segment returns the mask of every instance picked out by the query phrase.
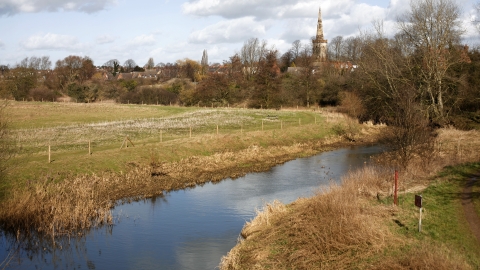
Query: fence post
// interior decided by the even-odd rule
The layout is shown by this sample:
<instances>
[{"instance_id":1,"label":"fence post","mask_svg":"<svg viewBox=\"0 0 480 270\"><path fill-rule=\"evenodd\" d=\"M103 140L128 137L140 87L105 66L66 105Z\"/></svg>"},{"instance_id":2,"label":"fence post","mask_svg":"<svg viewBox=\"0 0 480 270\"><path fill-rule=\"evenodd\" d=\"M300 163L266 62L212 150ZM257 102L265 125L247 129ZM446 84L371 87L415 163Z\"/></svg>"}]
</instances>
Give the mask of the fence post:
<instances>
[{"instance_id":1,"label":"fence post","mask_svg":"<svg viewBox=\"0 0 480 270\"><path fill-rule=\"evenodd\" d=\"M262 132L264 129L264 120L262 118Z\"/></svg>"},{"instance_id":2,"label":"fence post","mask_svg":"<svg viewBox=\"0 0 480 270\"><path fill-rule=\"evenodd\" d=\"M89 151L88 149L88 154L91 155L91 140L90 139L88 143Z\"/></svg>"},{"instance_id":3,"label":"fence post","mask_svg":"<svg viewBox=\"0 0 480 270\"><path fill-rule=\"evenodd\" d=\"M192 127L190 127L190 139L192 136Z\"/></svg>"},{"instance_id":4,"label":"fence post","mask_svg":"<svg viewBox=\"0 0 480 270\"><path fill-rule=\"evenodd\" d=\"M51 163L51 147L49 143L48 150L48 163Z\"/></svg>"}]
</instances>

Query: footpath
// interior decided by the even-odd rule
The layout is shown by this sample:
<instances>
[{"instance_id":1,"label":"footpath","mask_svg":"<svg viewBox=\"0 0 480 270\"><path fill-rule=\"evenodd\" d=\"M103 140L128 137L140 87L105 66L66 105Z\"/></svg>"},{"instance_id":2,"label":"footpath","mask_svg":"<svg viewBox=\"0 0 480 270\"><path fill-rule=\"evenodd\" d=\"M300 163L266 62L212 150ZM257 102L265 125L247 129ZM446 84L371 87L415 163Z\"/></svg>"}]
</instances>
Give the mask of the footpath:
<instances>
[{"instance_id":1,"label":"footpath","mask_svg":"<svg viewBox=\"0 0 480 270\"><path fill-rule=\"evenodd\" d=\"M471 230L475 236L480 243L480 218L476 212L473 202L473 197L480 195L473 191L473 186L478 184L479 173L468 181L463 191L462 198L462 204L467 222L468 222Z\"/></svg>"}]
</instances>

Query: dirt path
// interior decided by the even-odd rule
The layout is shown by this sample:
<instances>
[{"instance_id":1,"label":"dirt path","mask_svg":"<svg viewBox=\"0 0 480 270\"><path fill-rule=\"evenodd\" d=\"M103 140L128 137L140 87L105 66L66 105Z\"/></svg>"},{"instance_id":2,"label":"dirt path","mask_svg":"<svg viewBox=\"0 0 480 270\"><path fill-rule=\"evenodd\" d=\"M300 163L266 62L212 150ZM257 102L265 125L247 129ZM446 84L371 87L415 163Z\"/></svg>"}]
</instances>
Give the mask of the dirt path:
<instances>
[{"instance_id":1,"label":"dirt path","mask_svg":"<svg viewBox=\"0 0 480 270\"><path fill-rule=\"evenodd\" d=\"M472 188L476 183L479 177L477 176L471 178L467 183L464 189L462 196L462 203L465 215L468 222L471 230L480 243L480 218L477 214L475 210L472 198L474 194Z\"/></svg>"}]
</instances>

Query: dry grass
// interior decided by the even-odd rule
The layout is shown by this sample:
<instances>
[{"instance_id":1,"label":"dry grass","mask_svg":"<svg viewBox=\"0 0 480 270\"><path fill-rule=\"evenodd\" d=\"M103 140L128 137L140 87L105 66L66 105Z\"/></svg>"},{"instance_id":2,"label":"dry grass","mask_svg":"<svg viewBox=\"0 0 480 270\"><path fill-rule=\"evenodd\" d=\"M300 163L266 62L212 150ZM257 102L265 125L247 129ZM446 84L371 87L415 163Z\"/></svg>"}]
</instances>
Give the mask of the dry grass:
<instances>
[{"instance_id":1,"label":"dry grass","mask_svg":"<svg viewBox=\"0 0 480 270\"><path fill-rule=\"evenodd\" d=\"M276 202L268 206L252 221L247 223L241 234L247 240L242 240L227 256L222 259L221 269L343 269L353 267L359 258L366 258L380 252L387 245L387 240L393 238L387 226L382 224L381 217L390 210L380 206L372 206L367 199L389 188L384 174L370 167L366 167L359 171L351 174L344 178L342 186L332 185L327 192L319 194L311 199L301 199L288 206L283 206ZM358 181L357 176L364 176L365 181Z\"/></svg>"},{"instance_id":2,"label":"dry grass","mask_svg":"<svg viewBox=\"0 0 480 270\"><path fill-rule=\"evenodd\" d=\"M381 167L365 167L357 171L351 172L343 178L341 186L333 185L327 190L309 199L300 199L289 205L282 205L277 202L267 206L251 221L247 223L242 231L243 239L221 260L220 269L404 269L471 269L464 256L443 246L427 242L418 242L414 239L408 239L391 231L392 216L401 209L376 202L390 197L392 193L392 172ZM431 180L430 176L436 173L444 166L473 161L479 162L480 135L478 131L463 132L452 129L439 130L434 152L428 160L417 157L405 171L400 171L401 186L403 190L427 186ZM384 155L380 159L391 160L395 155Z\"/></svg>"},{"instance_id":3,"label":"dry grass","mask_svg":"<svg viewBox=\"0 0 480 270\"><path fill-rule=\"evenodd\" d=\"M400 170L400 190L404 191L421 186L426 186L430 181L430 177L434 175L446 166L450 166L470 162L476 162L480 160L480 131L473 130L469 131L462 131L452 128L438 129L438 134L434 142L433 150L422 154L422 156L415 156L405 170ZM395 152L390 153L386 153L377 157L377 162L389 166L395 163L397 156Z\"/></svg>"}]
</instances>

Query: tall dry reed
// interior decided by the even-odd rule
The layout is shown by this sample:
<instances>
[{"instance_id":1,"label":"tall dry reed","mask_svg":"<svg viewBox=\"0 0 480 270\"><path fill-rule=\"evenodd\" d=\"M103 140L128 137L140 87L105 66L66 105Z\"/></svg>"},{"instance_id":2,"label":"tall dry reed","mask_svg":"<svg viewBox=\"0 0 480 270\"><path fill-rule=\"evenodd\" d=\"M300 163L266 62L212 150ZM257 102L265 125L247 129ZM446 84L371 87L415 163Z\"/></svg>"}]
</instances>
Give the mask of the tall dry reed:
<instances>
[{"instance_id":1,"label":"tall dry reed","mask_svg":"<svg viewBox=\"0 0 480 270\"><path fill-rule=\"evenodd\" d=\"M359 171L351 173L343 179L343 186L331 185L328 190L321 192L311 199L301 199L290 205L284 206L277 202L266 206L262 212L254 219L246 224L241 235L247 240L242 240L229 254L222 259L220 269L256 269L261 268L284 269L345 269L353 266L358 258L364 258L381 251L392 236L387 227L381 222L381 218L385 213L385 209L379 206L375 207L368 203L368 198L373 197L380 192L386 192L389 187L385 172L369 167L364 167Z\"/></svg>"},{"instance_id":2,"label":"tall dry reed","mask_svg":"<svg viewBox=\"0 0 480 270\"><path fill-rule=\"evenodd\" d=\"M463 258L449 252L445 247L430 246L417 246L400 256L389 255L383 260L382 252L389 247L397 248L405 244L404 239L391 233L387 224L391 223L391 217L398 209L372 202L392 195L393 177L393 168L385 166L367 166L344 176L341 186L333 185L309 199L300 199L289 205L281 205L277 202L267 206L256 218L246 224L242 231L243 239L221 260L220 269L353 269L470 269ZM438 131L434 151L413 157L410 166L400 172L401 186L404 191L419 185L427 186L430 176L445 166L466 162L478 162L480 158L480 132L476 131L465 132L452 129L443 129ZM395 153L389 153L380 156L386 166L395 160Z\"/></svg>"}]
</instances>

